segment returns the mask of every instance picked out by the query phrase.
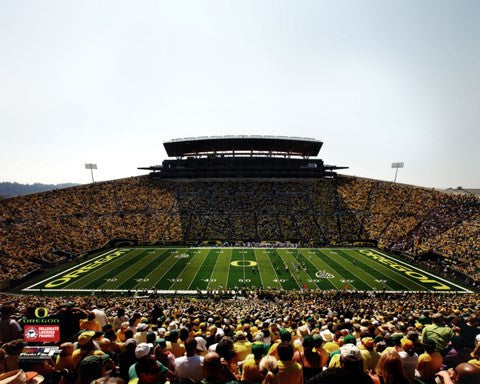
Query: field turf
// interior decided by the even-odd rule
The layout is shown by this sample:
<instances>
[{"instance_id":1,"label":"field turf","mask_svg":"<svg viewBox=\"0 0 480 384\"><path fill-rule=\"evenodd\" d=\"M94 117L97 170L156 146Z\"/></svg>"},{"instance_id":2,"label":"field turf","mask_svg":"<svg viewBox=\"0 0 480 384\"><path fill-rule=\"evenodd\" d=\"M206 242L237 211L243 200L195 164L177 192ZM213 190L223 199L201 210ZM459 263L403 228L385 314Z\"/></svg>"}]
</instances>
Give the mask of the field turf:
<instances>
[{"instance_id":1,"label":"field turf","mask_svg":"<svg viewBox=\"0 0 480 384\"><path fill-rule=\"evenodd\" d=\"M42 278L22 291L31 293L46 292L55 292L61 294L85 292L143 292L147 291L189 293L208 290L261 287L268 289L298 290L303 289L326 290L388 291L469 292L468 290L439 277L410 265L376 249L361 248L193 248L137 247L139 248L119 248L107 251L47 278Z\"/></svg>"}]
</instances>

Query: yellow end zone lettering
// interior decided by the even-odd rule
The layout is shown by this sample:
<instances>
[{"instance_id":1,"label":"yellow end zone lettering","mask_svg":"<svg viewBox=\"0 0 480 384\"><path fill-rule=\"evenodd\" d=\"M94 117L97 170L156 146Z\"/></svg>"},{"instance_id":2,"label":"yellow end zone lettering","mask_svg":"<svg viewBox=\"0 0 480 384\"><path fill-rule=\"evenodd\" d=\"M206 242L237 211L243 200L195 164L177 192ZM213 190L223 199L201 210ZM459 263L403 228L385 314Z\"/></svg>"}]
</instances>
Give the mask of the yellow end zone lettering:
<instances>
[{"instance_id":1,"label":"yellow end zone lettering","mask_svg":"<svg viewBox=\"0 0 480 384\"><path fill-rule=\"evenodd\" d=\"M436 280L432 279L425 275L419 272L413 270L405 266L399 264L385 257L379 255L371 251L367 250L359 250L359 252L374 259L379 262L388 266L398 271L403 272L408 276L422 283L427 284L436 284L431 287L437 290L450 290L451 287Z\"/></svg>"},{"instance_id":2,"label":"yellow end zone lettering","mask_svg":"<svg viewBox=\"0 0 480 384\"><path fill-rule=\"evenodd\" d=\"M70 281L71 279L72 278L68 278L64 277L64 278L54 280L50 282L45 285L46 288L54 288L58 286L62 285L65 283Z\"/></svg>"},{"instance_id":3,"label":"yellow end zone lettering","mask_svg":"<svg viewBox=\"0 0 480 384\"><path fill-rule=\"evenodd\" d=\"M78 269L70 272L57 279L51 281L46 284L44 288L54 288L62 285L67 283L71 280L80 277L81 274L86 273L93 269L95 269L111 260L116 257L123 255L127 251L117 251L110 255L107 255L90 263L85 265Z\"/></svg>"}]
</instances>

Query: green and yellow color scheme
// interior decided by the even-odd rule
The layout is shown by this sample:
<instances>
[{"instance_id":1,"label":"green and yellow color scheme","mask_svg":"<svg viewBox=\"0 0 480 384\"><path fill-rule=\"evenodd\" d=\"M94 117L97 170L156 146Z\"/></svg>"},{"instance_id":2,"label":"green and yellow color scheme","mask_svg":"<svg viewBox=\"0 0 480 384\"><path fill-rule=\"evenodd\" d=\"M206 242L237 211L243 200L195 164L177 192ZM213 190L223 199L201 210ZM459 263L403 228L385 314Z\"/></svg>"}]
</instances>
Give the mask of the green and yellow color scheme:
<instances>
[{"instance_id":1,"label":"green and yellow color scheme","mask_svg":"<svg viewBox=\"0 0 480 384\"><path fill-rule=\"evenodd\" d=\"M469 290L404 262L379 250L367 248L223 248L195 247L191 248L140 247L136 248L120 248L107 251L77 265L47 278L42 278L22 291L27 292L56 292L60 294L86 292L127 292L144 291L194 293L199 291L241 288L255 288L293 290L309 289L320 290L390 291L469 292Z\"/></svg>"}]
</instances>

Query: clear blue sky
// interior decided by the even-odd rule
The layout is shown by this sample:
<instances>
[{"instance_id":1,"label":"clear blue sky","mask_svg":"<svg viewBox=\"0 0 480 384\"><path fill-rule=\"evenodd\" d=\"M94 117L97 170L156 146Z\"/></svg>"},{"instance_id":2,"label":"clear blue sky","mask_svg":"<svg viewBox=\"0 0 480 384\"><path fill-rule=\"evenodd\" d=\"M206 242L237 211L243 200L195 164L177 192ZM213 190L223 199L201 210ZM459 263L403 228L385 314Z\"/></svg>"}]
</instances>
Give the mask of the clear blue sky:
<instances>
[{"instance_id":1,"label":"clear blue sky","mask_svg":"<svg viewBox=\"0 0 480 384\"><path fill-rule=\"evenodd\" d=\"M392 181L395 172L389 167L393 161L404 161L406 167L400 171L397 181L431 187L480 187L480 1L385 1L255 1L98 1L26 1L0 0L0 114L1 152L0 181L57 183L64 182L89 183L90 176L83 163L98 163L97 181L146 174L136 168L160 163L166 157L162 143L173 138L192 136L246 134L314 137L324 142L321 156L327 164L351 166L345 173Z\"/></svg>"}]
</instances>

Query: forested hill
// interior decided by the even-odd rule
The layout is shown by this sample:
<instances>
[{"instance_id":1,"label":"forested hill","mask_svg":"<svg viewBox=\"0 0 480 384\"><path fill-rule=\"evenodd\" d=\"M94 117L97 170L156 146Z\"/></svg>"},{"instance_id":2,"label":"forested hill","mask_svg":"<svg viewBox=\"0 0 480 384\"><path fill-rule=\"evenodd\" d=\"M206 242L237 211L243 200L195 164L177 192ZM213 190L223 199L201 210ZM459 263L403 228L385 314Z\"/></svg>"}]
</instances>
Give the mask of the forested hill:
<instances>
[{"instance_id":1,"label":"forested hill","mask_svg":"<svg viewBox=\"0 0 480 384\"><path fill-rule=\"evenodd\" d=\"M39 183L31 184L22 184L14 182L0 182L0 198L6 198L15 196L47 191L55 189L60 189L78 185L73 183L51 184L43 184Z\"/></svg>"}]
</instances>

